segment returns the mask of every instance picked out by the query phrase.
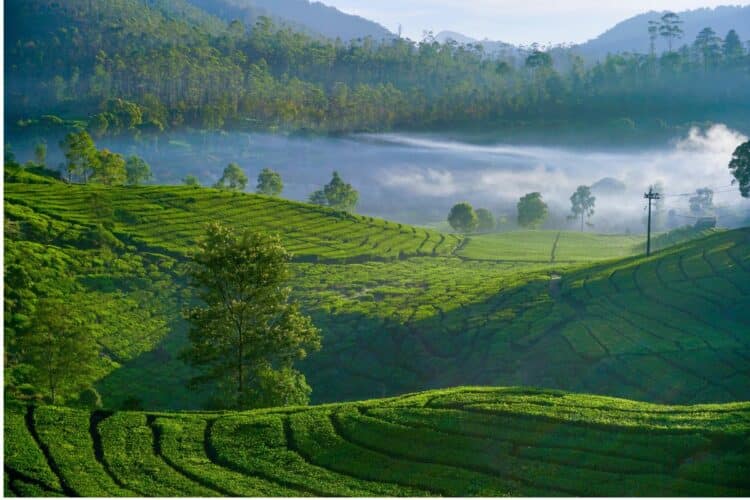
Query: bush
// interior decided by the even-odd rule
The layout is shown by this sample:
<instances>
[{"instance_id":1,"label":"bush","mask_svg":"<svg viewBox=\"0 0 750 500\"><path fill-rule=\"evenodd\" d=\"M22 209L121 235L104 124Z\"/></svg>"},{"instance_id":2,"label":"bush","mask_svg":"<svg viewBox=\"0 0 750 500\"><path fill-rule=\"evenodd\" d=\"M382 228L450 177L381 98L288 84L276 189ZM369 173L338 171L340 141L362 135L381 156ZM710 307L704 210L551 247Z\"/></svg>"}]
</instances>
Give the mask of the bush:
<instances>
[{"instance_id":1,"label":"bush","mask_svg":"<svg viewBox=\"0 0 750 500\"><path fill-rule=\"evenodd\" d=\"M82 407L90 410L94 410L99 409L103 407L101 396L95 388L91 387L81 392L78 399L78 404Z\"/></svg>"}]
</instances>

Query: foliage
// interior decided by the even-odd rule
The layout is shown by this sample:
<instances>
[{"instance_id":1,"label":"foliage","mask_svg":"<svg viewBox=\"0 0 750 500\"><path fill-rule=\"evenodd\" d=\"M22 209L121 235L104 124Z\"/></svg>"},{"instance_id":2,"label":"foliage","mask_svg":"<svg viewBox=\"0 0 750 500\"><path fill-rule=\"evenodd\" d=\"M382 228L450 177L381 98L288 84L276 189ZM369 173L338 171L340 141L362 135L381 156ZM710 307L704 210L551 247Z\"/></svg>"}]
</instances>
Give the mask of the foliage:
<instances>
[{"instance_id":1,"label":"foliage","mask_svg":"<svg viewBox=\"0 0 750 500\"><path fill-rule=\"evenodd\" d=\"M734 153L729 165L730 171L734 177L733 184L738 183L742 196L747 198L750 197L750 140L737 148Z\"/></svg>"},{"instance_id":2,"label":"foliage","mask_svg":"<svg viewBox=\"0 0 750 500\"><path fill-rule=\"evenodd\" d=\"M216 188L237 191L244 191L248 181L247 177L243 170L235 163L230 163L224 170L223 175L215 185Z\"/></svg>"},{"instance_id":3,"label":"foliage","mask_svg":"<svg viewBox=\"0 0 750 500\"><path fill-rule=\"evenodd\" d=\"M320 336L310 319L300 313L297 305L289 302L289 291L287 287L289 256L278 237L248 232L237 236L227 227L214 223L209 226L205 241L201 242L190 272L203 306L193 308L187 313L192 325L190 332L191 347L183 355L188 362L207 371L193 379L195 385L218 380L226 392L224 404L228 407L247 408L292 403L305 403L310 390L302 375L293 370L293 362L320 348Z\"/></svg>"},{"instance_id":4,"label":"foliage","mask_svg":"<svg viewBox=\"0 0 750 500\"><path fill-rule=\"evenodd\" d=\"M74 176L82 178L85 183L93 172L97 159L97 152L93 141L87 132L83 131L77 133L70 132L60 144L60 148L63 150L67 163L66 168L69 180Z\"/></svg>"},{"instance_id":5,"label":"foliage","mask_svg":"<svg viewBox=\"0 0 750 500\"><path fill-rule=\"evenodd\" d=\"M129 185L138 185L144 182L151 180L152 176L151 168L146 161L136 155L128 157L125 165L126 175L126 183Z\"/></svg>"},{"instance_id":6,"label":"foliage","mask_svg":"<svg viewBox=\"0 0 750 500\"><path fill-rule=\"evenodd\" d=\"M477 227L479 223L479 219L472 206L468 202L463 202L453 206L448 216L448 222L454 230L466 233L474 231Z\"/></svg>"},{"instance_id":7,"label":"foliage","mask_svg":"<svg viewBox=\"0 0 750 500\"><path fill-rule=\"evenodd\" d=\"M355 209L359 199L359 193L349 184L344 182L338 173L334 171L331 181L323 188L323 194L325 197L326 205L334 209L344 211L351 212ZM315 204L320 204L321 196L317 193L313 193L310 200Z\"/></svg>"},{"instance_id":8,"label":"foliage","mask_svg":"<svg viewBox=\"0 0 750 500\"><path fill-rule=\"evenodd\" d=\"M271 196L279 196L283 190L283 182L281 176L276 172L266 168L259 174L256 192L260 194Z\"/></svg>"},{"instance_id":9,"label":"foliage","mask_svg":"<svg viewBox=\"0 0 750 500\"><path fill-rule=\"evenodd\" d=\"M592 194L589 186L579 186L574 194L570 197L571 205L572 217L581 219L581 231L584 231L584 222L594 214L594 210L596 199Z\"/></svg>"},{"instance_id":10,"label":"foliage","mask_svg":"<svg viewBox=\"0 0 750 500\"><path fill-rule=\"evenodd\" d=\"M710 212L714 208L713 201L713 191L709 188L704 188L696 190L695 195L689 199L690 211L695 214L700 215Z\"/></svg>"},{"instance_id":11,"label":"foliage","mask_svg":"<svg viewBox=\"0 0 750 500\"><path fill-rule=\"evenodd\" d=\"M706 111L745 110L748 102L748 54L736 32L727 33L717 54L715 34L681 47L675 46L682 35L679 18L671 12L649 28L652 44L661 35L670 49L665 54L610 54L607 59L585 66L572 50L561 46L548 51L536 45L514 56L490 57L473 44L439 43L429 37L417 42L398 37L381 44L369 39L342 43L296 32L261 18L248 30L234 28L181 0L97 2L74 1L73 5L49 0L9 0L8 5L7 64L13 71L5 89L9 123L62 131L85 118L84 126L97 137L116 134L149 135L186 126L206 130L229 128L293 129L341 132L490 124L510 127L516 124L606 124L626 116L648 133L648 124L658 119L674 124L702 120ZM64 116L56 121L28 117L52 116L52 112ZM117 35L112 37L111 26L117 26Z\"/></svg>"},{"instance_id":12,"label":"foliage","mask_svg":"<svg viewBox=\"0 0 750 500\"><path fill-rule=\"evenodd\" d=\"M99 353L90 318L82 317L79 311L71 310L66 303L59 299L43 299L37 302L34 316L31 322L30 331L18 339L20 351L25 362L34 368L33 380L44 389L51 404L56 404L61 393L82 388L94 370L94 363Z\"/></svg>"},{"instance_id":13,"label":"foliage","mask_svg":"<svg viewBox=\"0 0 750 500\"><path fill-rule=\"evenodd\" d=\"M90 387L82 391L78 399L78 405L90 410L94 410L102 408L103 405L101 397L97 390L92 387Z\"/></svg>"},{"instance_id":14,"label":"foliage","mask_svg":"<svg viewBox=\"0 0 750 500\"><path fill-rule=\"evenodd\" d=\"M198 178L194 175L187 175L183 180L183 184L187 186L195 187L200 186L200 182Z\"/></svg>"},{"instance_id":15,"label":"foliage","mask_svg":"<svg viewBox=\"0 0 750 500\"><path fill-rule=\"evenodd\" d=\"M482 208L476 210L478 222L477 228L479 232L490 232L494 230L496 225L494 216L489 210Z\"/></svg>"},{"instance_id":16,"label":"foliage","mask_svg":"<svg viewBox=\"0 0 750 500\"><path fill-rule=\"evenodd\" d=\"M548 215L548 206L543 202L541 193L536 192L530 193L522 197L517 205L518 217L518 225L525 228L535 228L542 224Z\"/></svg>"},{"instance_id":17,"label":"foliage","mask_svg":"<svg viewBox=\"0 0 750 500\"><path fill-rule=\"evenodd\" d=\"M126 162L125 158L121 155L117 153L113 153L106 149L97 152L96 161L93 168L93 172L89 179L92 182L108 185L123 185L127 180Z\"/></svg>"}]
</instances>

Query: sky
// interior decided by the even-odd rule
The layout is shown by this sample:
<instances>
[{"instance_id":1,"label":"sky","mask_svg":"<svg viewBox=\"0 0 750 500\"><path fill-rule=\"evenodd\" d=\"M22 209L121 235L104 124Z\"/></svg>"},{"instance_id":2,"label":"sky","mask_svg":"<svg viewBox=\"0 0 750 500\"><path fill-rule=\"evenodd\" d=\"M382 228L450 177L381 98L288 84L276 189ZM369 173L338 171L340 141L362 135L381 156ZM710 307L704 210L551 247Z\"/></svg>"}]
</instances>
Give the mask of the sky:
<instances>
[{"instance_id":1,"label":"sky","mask_svg":"<svg viewBox=\"0 0 750 500\"><path fill-rule=\"evenodd\" d=\"M725 0L508 0L321 0L325 4L333 6L345 12L358 15L378 22L393 32L397 32L400 23L403 27L403 35L415 40L421 40L424 31L432 31L436 34L445 30L457 32L474 38L496 40L515 44L546 43L580 43L596 37L619 22L635 15L652 10L670 10L678 12L691 9L731 4L748 5L747 1Z\"/></svg>"}]
</instances>

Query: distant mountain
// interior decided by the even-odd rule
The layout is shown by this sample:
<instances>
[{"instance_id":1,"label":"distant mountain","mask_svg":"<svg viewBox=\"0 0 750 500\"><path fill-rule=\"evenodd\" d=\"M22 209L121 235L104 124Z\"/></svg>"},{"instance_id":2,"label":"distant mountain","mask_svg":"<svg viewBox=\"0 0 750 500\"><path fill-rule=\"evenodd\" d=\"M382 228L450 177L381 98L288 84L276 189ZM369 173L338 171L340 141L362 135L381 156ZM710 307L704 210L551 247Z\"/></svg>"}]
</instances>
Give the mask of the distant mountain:
<instances>
[{"instance_id":1,"label":"distant mountain","mask_svg":"<svg viewBox=\"0 0 750 500\"><path fill-rule=\"evenodd\" d=\"M595 39L577 46L575 51L588 60L604 58L608 53L629 52L649 53L650 45L647 29L649 21L660 19L664 12L651 11L628 19L618 24ZM711 9L707 8L678 12L683 23L684 36L676 45L692 44L699 32L706 27L711 27L722 39L730 29L735 29L743 41L750 39L750 6L722 6ZM661 53L666 50L666 43L660 38L657 42L657 51Z\"/></svg>"},{"instance_id":2,"label":"distant mountain","mask_svg":"<svg viewBox=\"0 0 750 500\"><path fill-rule=\"evenodd\" d=\"M319 2L311 2L307 0L187 0L194 5L226 21L239 20L250 26L254 25L259 17L264 16L271 18L276 22L307 33L333 39L339 38L348 41L370 37L376 40L390 39L396 36L381 25L361 17L344 13L333 7L327 6Z\"/></svg>"},{"instance_id":3,"label":"distant mountain","mask_svg":"<svg viewBox=\"0 0 750 500\"><path fill-rule=\"evenodd\" d=\"M445 43L452 40L461 45L476 44L481 44L486 54L498 57L513 57L519 53L519 48L511 44L499 41L482 40L478 40L456 32L448 31L442 31L435 36L436 40L441 43Z\"/></svg>"}]
</instances>

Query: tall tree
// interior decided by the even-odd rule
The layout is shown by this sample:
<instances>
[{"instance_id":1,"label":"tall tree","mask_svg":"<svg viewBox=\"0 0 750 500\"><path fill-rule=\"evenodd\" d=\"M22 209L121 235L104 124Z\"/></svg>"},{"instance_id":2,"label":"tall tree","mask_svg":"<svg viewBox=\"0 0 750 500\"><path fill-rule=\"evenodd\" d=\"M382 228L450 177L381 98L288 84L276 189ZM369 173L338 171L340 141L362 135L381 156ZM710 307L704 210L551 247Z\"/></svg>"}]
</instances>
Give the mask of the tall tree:
<instances>
[{"instance_id":1,"label":"tall tree","mask_svg":"<svg viewBox=\"0 0 750 500\"><path fill-rule=\"evenodd\" d=\"M126 175L126 180L128 185L138 185L144 182L149 181L152 177L152 172L149 164L141 158L135 155L128 157L125 165Z\"/></svg>"},{"instance_id":2,"label":"tall tree","mask_svg":"<svg viewBox=\"0 0 750 500\"><path fill-rule=\"evenodd\" d=\"M740 192L743 197L750 198L750 141L748 141L738 147L733 154L729 167L731 172L734 177L733 184L737 183L739 184Z\"/></svg>"},{"instance_id":3,"label":"tall tree","mask_svg":"<svg viewBox=\"0 0 750 500\"><path fill-rule=\"evenodd\" d=\"M517 205L518 217L518 225L525 228L535 228L541 225L548 215L548 206L543 202L541 193L535 192L526 195L522 197Z\"/></svg>"},{"instance_id":4,"label":"tall tree","mask_svg":"<svg viewBox=\"0 0 750 500\"><path fill-rule=\"evenodd\" d=\"M453 206L448 216L448 222L454 230L464 233L469 233L473 231L477 228L479 221L478 217L473 208L468 202L462 202Z\"/></svg>"},{"instance_id":5,"label":"tall tree","mask_svg":"<svg viewBox=\"0 0 750 500\"><path fill-rule=\"evenodd\" d=\"M25 361L34 368L34 381L46 394L51 404L56 404L61 394L77 392L86 387L95 368L95 363L98 357L99 349L94 331L90 328L91 318L81 317L61 299L48 298L39 300L30 331L19 340L20 351L24 353Z\"/></svg>"},{"instance_id":6,"label":"tall tree","mask_svg":"<svg viewBox=\"0 0 750 500\"><path fill-rule=\"evenodd\" d=\"M225 169L222 176L215 185L216 188L223 189L240 191L244 191L248 181L247 177L243 170L235 163L230 163Z\"/></svg>"},{"instance_id":7,"label":"tall tree","mask_svg":"<svg viewBox=\"0 0 750 500\"><path fill-rule=\"evenodd\" d=\"M66 168L70 182L74 176L82 178L83 182L87 182L97 163L97 151L93 141L89 134L84 131L76 133L70 133L61 141L60 146L64 154L67 161Z\"/></svg>"},{"instance_id":8,"label":"tall tree","mask_svg":"<svg viewBox=\"0 0 750 500\"><path fill-rule=\"evenodd\" d=\"M650 55L654 58L656 51L656 40L658 39L660 27L660 23L654 20L650 20L648 24L648 30L650 45Z\"/></svg>"},{"instance_id":9,"label":"tall tree","mask_svg":"<svg viewBox=\"0 0 750 500\"><path fill-rule=\"evenodd\" d=\"M90 180L93 182L109 185L123 185L127 179L126 168L126 162L124 157L118 153L114 153L106 149L97 152L95 165Z\"/></svg>"},{"instance_id":10,"label":"tall tree","mask_svg":"<svg viewBox=\"0 0 750 500\"><path fill-rule=\"evenodd\" d=\"M740 38L736 31L732 29L727 34L724 40L723 47L723 56L726 62L730 64L735 64L743 57L745 52Z\"/></svg>"},{"instance_id":11,"label":"tall tree","mask_svg":"<svg viewBox=\"0 0 750 500\"><path fill-rule=\"evenodd\" d=\"M662 37L666 39L669 53L673 51L673 43L677 40L681 39L684 33L681 26L683 22L678 15L673 12L667 12L662 16L659 28L659 32Z\"/></svg>"},{"instance_id":12,"label":"tall tree","mask_svg":"<svg viewBox=\"0 0 750 500\"><path fill-rule=\"evenodd\" d=\"M283 182L280 174L270 169L266 168L258 175L257 193L272 196L279 196L283 190Z\"/></svg>"},{"instance_id":13,"label":"tall tree","mask_svg":"<svg viewBox=\"0 0 750 500\"><path fill-rule=\"evenodd\" d=\"M714 30L710 27L706 27L698 34L694 43L694 46L696 50L700 55L704 68L704 72L708 71L709 67L713 67L718 64L722 53L722 42L721 38L717 36Z\"/></svg>"},{"instance_id":14,"label":"tall tree","mask_svg":"<svg viewBox=\"0 0 750 500\"><path fill-rule=\"evenodd\" d=\"M584 230L584 222L594 214L594 210L596 199L596 197L592 195L590 187L586 186L579 186L574 194L570 197L571 204L572 216L577 219L580 218L582 233Z\"/></svg>"},{"instance_id":15,"label":"tall tree","mask_svg":"<svg viewBox=\"0 0 750 500\"><path fill-rule=\"evenodd\" d=\"M338 173L334 171L331 181L325 186L323 190L329 206L338 210L347 211L353 211L358 203L359 197L358 191L353 188L351 184L345 183Z\"/></svg>"},{"instance_id":16,"label":"tall tree","mask_svg":"<svg viewBox=\"0 0 750 500\"><path fill-rule=\"evenodd\" d=\"M205 240L201 242L190 267L190 276L202 304L187 311L191 326L189 334L191 344L182 357L203 372L192 380L192 384L217 383L225 408L249 408L282 404L307 404L310 390L301 374L292 367L295 361L306 357L308 351L320 349L321 336L309 317L301 313L298 306L289 300L290 290L286 285L290 277L288 265L291 258L282 245L278 236L247 232L238 235L219 223L209 225Z\"/></svg>"}]
</instances>

